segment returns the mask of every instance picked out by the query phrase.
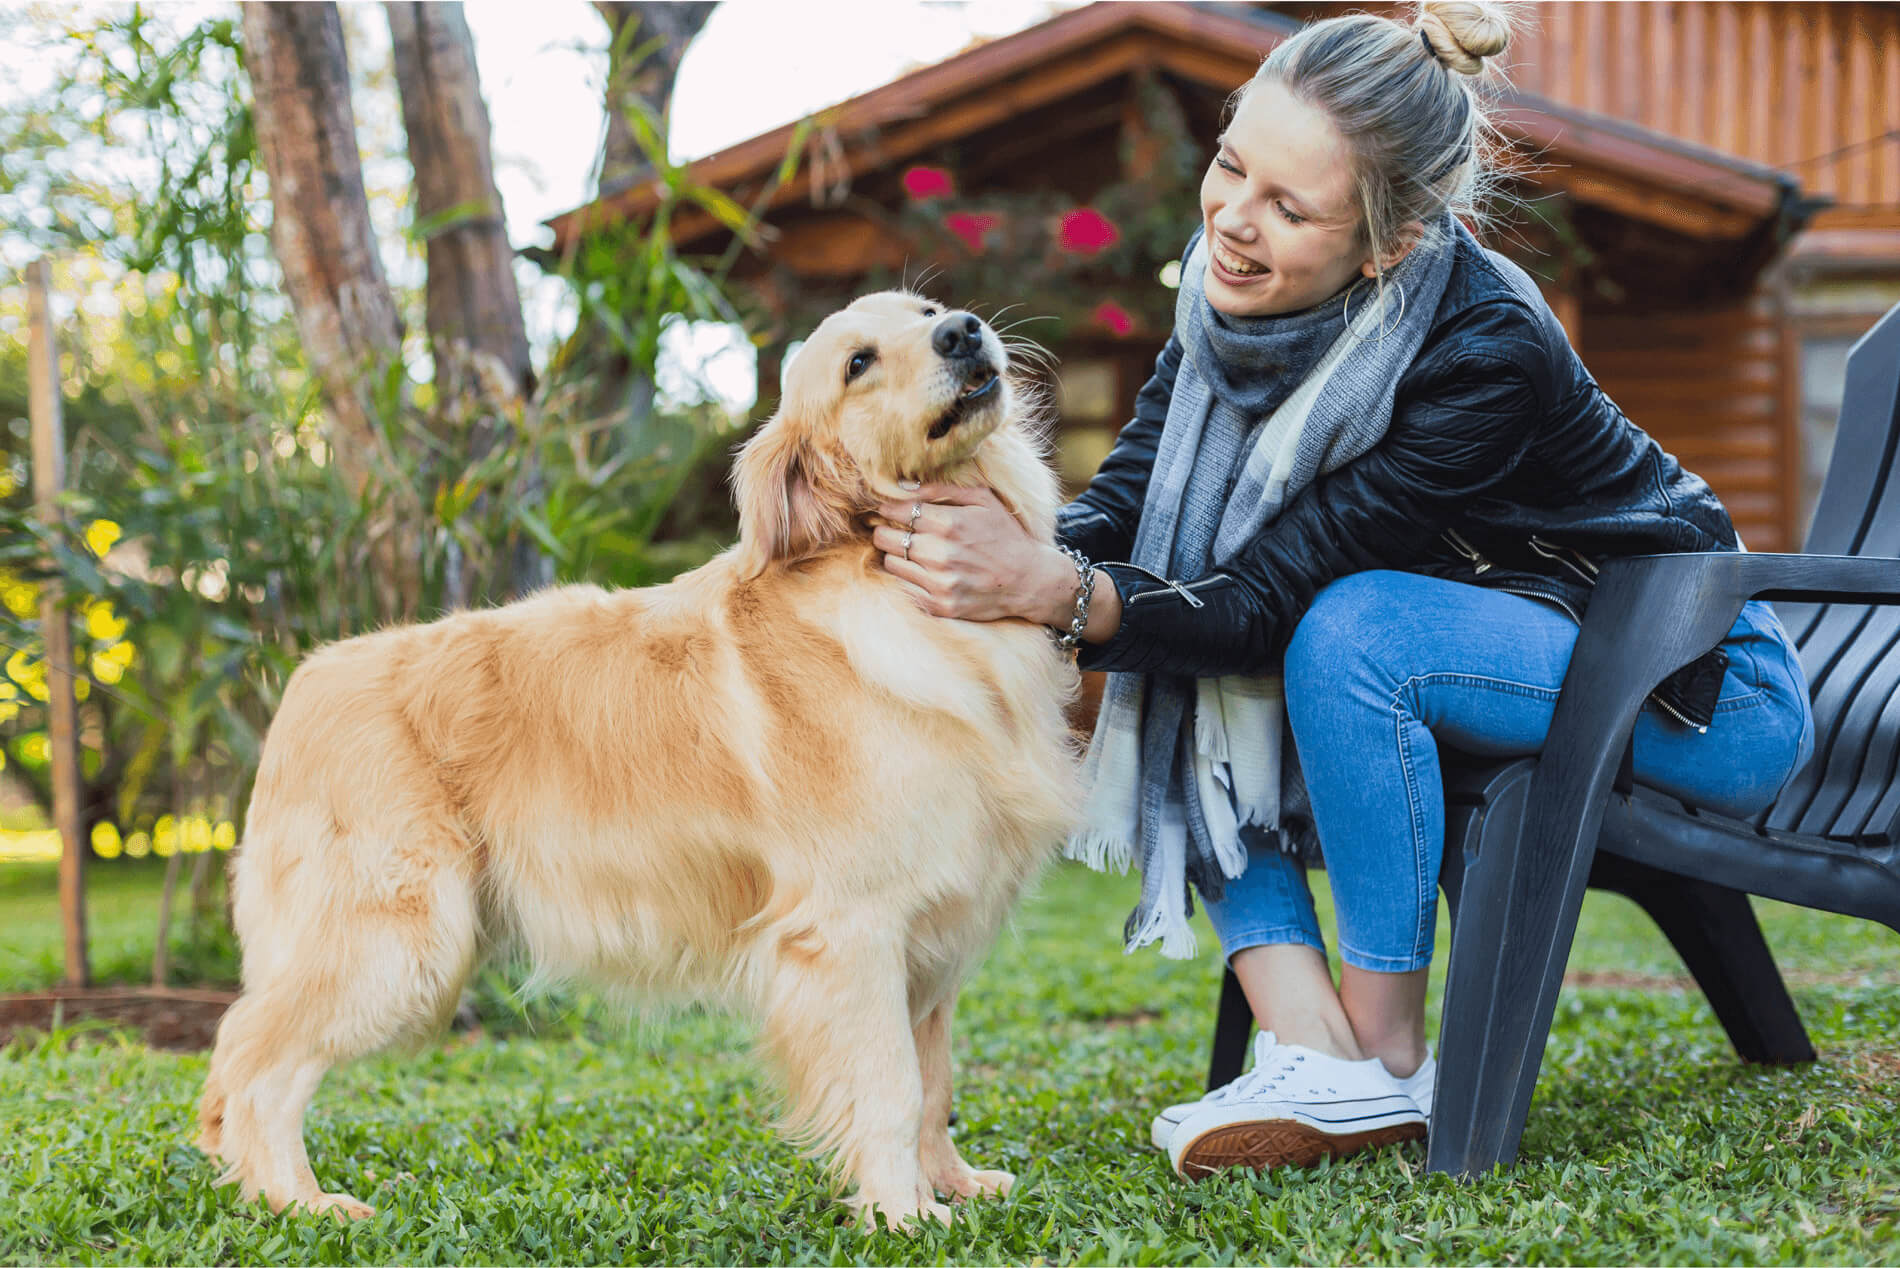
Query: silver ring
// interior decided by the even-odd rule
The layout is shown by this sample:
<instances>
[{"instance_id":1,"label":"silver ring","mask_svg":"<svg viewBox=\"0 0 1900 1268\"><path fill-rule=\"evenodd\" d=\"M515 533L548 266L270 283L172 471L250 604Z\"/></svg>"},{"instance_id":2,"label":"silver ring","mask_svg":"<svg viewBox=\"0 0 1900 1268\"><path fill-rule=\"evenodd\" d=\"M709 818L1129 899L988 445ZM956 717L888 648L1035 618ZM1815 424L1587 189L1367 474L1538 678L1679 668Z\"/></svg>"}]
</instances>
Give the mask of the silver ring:
<instances>
[{"instance_id":1,"label":"silver ring","mask_svg":"<svg viewBox=\"0 0 1900 1268\"><path fill-rule=\"evenodd\" d=\"M904 534L902 545L903 555L906 561L910 561L910 553L913 537L913 532L908 530Z\"/></svg>"},{"instance_id":2,"label":"silver ring","mask_svg":"<svg viewBox=\"0 0 1900 1268\"><path fill-rule=\"evenodd\" d=\"M912 530L914 530L921 515L922 507L921 502L914 502L912 510L909 517L907 527Z\"/></svg>"}]
</instances>

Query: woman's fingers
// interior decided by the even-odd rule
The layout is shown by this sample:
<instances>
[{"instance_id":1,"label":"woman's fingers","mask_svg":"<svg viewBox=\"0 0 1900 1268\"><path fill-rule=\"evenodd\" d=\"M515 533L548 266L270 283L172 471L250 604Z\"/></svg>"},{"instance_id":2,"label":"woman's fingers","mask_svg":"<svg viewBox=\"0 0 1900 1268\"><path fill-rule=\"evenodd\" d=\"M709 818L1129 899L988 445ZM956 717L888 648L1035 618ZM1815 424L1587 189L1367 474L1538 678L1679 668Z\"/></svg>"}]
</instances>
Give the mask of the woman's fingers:
<instances>
[{"instance_id":1,"label":"woman's fingers","mask_svg":"<svg viewBox=\"0 0 1900 1268\"><path fill-rule=\"evenodd\" d=\"M928 609L932 598L928 583L929 574L921 565L903 558L901 554L886 553L883 561L885 570L908 584L916 592L913 596Z\"/></svg>"},{"instance_id":2,"label":"woman's fingers","mask_svg":"<svg viewBox=\"0 0 1900 1268\"><path fill-rule=\"evenodd\" d=\"M936 549L928 535L921 532L911 533L908 551L906 547L907 530L886 525L874 528L872 535L873 544L885 554L902 559L907 557L915 562L928 554L931 561L936 561Z\"/></svg>"},{"instance_id":3,"label":"woman's fingers","mask_svg":"<svg viewBox=\"0 0 1900 1268\"><path fill-rule=\"evenodd\" d=\"M965 486L942 484L922 485L913 496L927 503L973 506L986 505L1000 505L992 489L987 486Z\"/></svg>"},{"instance_id":4,"label":"woman's fingers","mask_svg":"<svg viewBox=\"0 0 1900 1268\"><path fill-rule=\"evenodd\" d=\"M908 526L914 516L919 526L927 525L934 531L943 531L955 516L952 507L991 507L1001 509L1001 504L992 490L985 486L968 487L943 484L925 484L901 501L879 503L878 513L889 522Z\"/></svg>"},{"instance_id":5,"label":"woman's fingers","mask_svg":"<svg viewBox=\"0 0 1900 1268\"><path fill-rule=\"evenodd\" d=\"M909 528L919 532L932 531L941 532L947 527L952 513L948 508L936 507L921 501L906 501L899 503L885 503L878 506L878 515L880 519L901 529Z\"/></svg>"}]
</instances>

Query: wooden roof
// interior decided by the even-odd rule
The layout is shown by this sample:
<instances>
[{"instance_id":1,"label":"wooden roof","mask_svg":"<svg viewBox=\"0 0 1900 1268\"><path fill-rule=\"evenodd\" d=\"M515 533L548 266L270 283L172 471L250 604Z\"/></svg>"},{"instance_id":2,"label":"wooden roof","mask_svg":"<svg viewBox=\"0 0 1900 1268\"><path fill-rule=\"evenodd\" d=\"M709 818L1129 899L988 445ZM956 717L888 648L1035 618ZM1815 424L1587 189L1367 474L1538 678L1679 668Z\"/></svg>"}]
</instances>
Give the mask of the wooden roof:
<instances>
[{"instance_id":1,"label":"wooden roof","mask_svg":"<svg viewBox=\"0 0 1900 1268\"><path fill-rule=\"evenodd\" d=\"M1101 0L907 75L823 112L818 121L838 143L823 164L806 163L770 200L765 214L823 204L828 186L921 158L941 146L1082 93L1127 73L1156 69L1224 94L1248 79L1268 50L1298 28L1293 19L1243 4L1147 4ZM1717 247L1751 276L1820 204L1804 201L1794 180L1782 172L1527 92L1505 91L1498 102L1499 126L1536 156L1535 185L1567 194L1576 204L1660 230L1666 238ZM701 159L691 167L693 180L747 197L765 188L797 134L790 123ZM550 219L558 253L591 227L642 215L658 203L656 183L641 182ZM709 214L681 208L671 223L675 241L689 250L725 232Z\"/></svg>"}]
</instances>

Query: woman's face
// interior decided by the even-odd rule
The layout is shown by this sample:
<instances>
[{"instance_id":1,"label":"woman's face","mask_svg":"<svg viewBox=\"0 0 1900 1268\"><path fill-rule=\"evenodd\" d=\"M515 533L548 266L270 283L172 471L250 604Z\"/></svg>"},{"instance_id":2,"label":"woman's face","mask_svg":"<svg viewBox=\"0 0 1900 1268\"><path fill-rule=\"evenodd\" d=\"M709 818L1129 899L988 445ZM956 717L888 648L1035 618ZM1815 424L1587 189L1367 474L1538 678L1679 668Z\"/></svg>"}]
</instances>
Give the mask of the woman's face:
<instances>
[{"instance_id":1,"label":"woman's face","mask_svg":"<svg viewBox=\"0 0 1900 1268\"><path fill-rule=\"evenodd\" d=\"M1293 96L1278 82L1263 79L1250 88L1222 137L1200 189L1208 249L1205 290L1210 305L1229 316L1263 316L1300 311L1329 298L1359 276L1377 276L1373 260L1361 232L1348 146L1327 114Z\"/></svg>"}]
</instances>

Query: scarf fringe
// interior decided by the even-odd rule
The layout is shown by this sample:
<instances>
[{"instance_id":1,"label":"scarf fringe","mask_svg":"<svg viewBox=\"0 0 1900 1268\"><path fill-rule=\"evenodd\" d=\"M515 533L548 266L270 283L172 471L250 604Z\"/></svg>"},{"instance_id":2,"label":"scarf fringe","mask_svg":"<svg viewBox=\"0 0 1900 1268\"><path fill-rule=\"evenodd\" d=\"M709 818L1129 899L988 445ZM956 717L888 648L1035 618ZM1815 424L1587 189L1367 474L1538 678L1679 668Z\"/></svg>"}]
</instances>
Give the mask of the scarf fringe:
<instances>
[{"instance_id":1,"label":"scarf fringe","mask_svg":"<svg viewBox=\"0 0 1900 1268\"><path fill-rule=\"evenodd\" d=\"M1062 853L1064 858L1082 863L1091 870L1098 872L1115 871L1126 875L1132 865L1133 851L1132 843L1128 838L1100 829L1088 829L1072 835L1065 843Z\"/></svg>"},{"instance_id":2,"label":"scarf fringe","mask_svg":"<svg viewBox=\"0 0 1900 1268\"><path fill-rule=\"evenodd\" d=\"M1194 737L1196 752L1212 762L1226 766L1231 760L1229 744L1224 719L1208 707L1210 693L1218 706L1218 694L1203 689L1199 692L1194 717Z\"/></svg>"},{"instance_id":3,"label":"scarf fringe","mask_svg":"<svg viewBox=\"0 0 1900 1268\"><path fill-rule=\"evenodd\" d=\"M1172 911L1162 904L1158 904L1127 941L1124 948L1126 955L1159 941L1159 953L1168 959L1193 959L1197 952L1197 937L1184 915Z\"/></svg>"}]
</instances>

